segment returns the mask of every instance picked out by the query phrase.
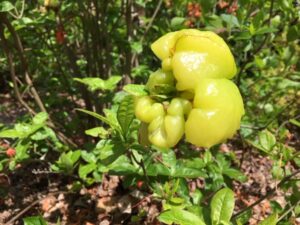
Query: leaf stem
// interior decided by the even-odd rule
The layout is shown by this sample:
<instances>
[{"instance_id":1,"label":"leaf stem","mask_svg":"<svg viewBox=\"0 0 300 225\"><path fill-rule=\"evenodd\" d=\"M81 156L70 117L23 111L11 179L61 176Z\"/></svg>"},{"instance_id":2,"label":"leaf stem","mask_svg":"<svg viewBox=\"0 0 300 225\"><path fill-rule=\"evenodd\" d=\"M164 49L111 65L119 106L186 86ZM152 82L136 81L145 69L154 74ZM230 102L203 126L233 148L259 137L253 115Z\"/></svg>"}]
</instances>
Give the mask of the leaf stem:
<instances>
[{"instance_id":1,"label":"leaf stem","mask_svg":"<svg viewBox=\"0 0 300 225\"><path fill-rule=\"evenodd\" d=\"M147 186L150 190L152 189L150 185L150 180L147 173L143 159L140 160L140 161L135 157L134 153L130 150L129 149L130 158L133 159L134 163L135 162L141 167L146 180L146 184Z\"/></svg>"}]
</instances>

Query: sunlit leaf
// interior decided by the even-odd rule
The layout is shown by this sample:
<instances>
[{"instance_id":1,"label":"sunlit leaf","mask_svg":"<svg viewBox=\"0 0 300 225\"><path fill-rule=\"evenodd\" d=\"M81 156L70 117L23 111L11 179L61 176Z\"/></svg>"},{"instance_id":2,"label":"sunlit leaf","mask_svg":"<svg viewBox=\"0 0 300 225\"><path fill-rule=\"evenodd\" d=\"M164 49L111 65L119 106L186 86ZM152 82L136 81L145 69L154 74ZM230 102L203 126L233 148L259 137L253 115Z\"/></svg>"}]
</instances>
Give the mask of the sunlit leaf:
<instances>
[{"instance_id":1,"label":"sunlit leaf","mask_svg":"<svg viewBox=\"0 0 300 225\"><path fill-rule=\"evenodd\" d=\"M142 96L147 95L147 93L145 89L145 85L133 84L128 84L123 87L123 90L130 94L134 95L135 96Z\"/></svg>"},{"instance_id":2,"label":"sunlit leaf","mask_svg":"<svg viewBox=\"0 0 300 225\"><path fill-rule=\"evenodd\" d=\"M0 3L0 12L6 12L10 11L15 8L13 4L11 2L7 1L4 1Z\"/></svg>"},{"instance_id":3,"label":"sunlit leaf","mask_svg":"<svg viewBox=\"0 0 300 225\"><path fill-rule=\"evenodd\" d=\"M44 124L48 118L48 114L45 112L41 112L37 114L36 114L33 119L32 122L33 120L33 124Z\"/></svg>"},{"instance_id":4,"label":"sunlit leaf","mask_svg":"<svg viewBox=\"0 0 300 225\"><path fill-rule=\"evenodd\" d=\"M88 110L80 109L75 109L81 112L85 113L94 117L105 123L111 127L112 128L120 132L121 132L120 127L112 121L105 117L94 112Z\"/></svg>"},{"instance_id":5,"label":"sunlit leaf","mask_svg":"<svg viewBox=\"0 0 300 225\"><path fill-rule=\"evenodd\" d=\"M270 152L272 150L276 143L276 139L274 135L270 132L267 130L265 130L259 133L259 142L262 147L267 151Z\"/></svg>"},{"instance_id":6,"label":"sunlit leaf","mask_svg":"<svg viewBox=\"0 0 300 225\"><path fill-rule=\"evenodd\" d=\"M121 76L111 76L109 79L105 80L104 80L100 78L93 77L83 78L74 78L74 80L84 84L87 85L89 90L93 91L100 90L104 90L102 91L108 90L110 91L116 88L117 84L119 83L122 78Z\"/></svg>"},{"instance_id":7,"label":"sunlit leaf","mask_svg":"<svg viewBox=\"0 0 300 225\"><path fill-rule=\"evenodd\" d=\"M95 163L89 163L91 164L81 165L80 164L79 168L78 172L79 176L81 179L85 179L87 176L89 174L94 171L97 167Z\"/></svg>"},{"instance_id":8,"label":"sunlit leaf","mask_svg":"<svg viewBox=\"0 0 300 225\"><path fill-rule=\"evenodd\" d=\"M159 220L160 221L167 224L173 224L173 223L181 225L205 225L205 223L199 217L192 213L188 211L181 209L174 209L176 208L169 210L161 213L158 218Z\"/></svg>"},{"instance_id":9,"label":"sunlit leaf","mask_svg":"<svg viewBox=\"0 0 300 225\"><path fill-rule=\"evenodd\" d=\"M261 225L276 225L277 223L278 217L277 213L275 213L273 214L258 224Z\"/></svg>"},{"instance_id":10,"label":"sunlit leaf","mask_svg":"<svg viewBox=\"0 0 300 225\"><path fill-rule=\"evenodd\" d=\"M216 225L229 223L233 212L235 203L234 198L234 193L231 189L227 188L224 188L216 193L213 197L211 203L211 215L212 225Z\"/></svg>"},{"instance_id":11,"label":"sunlit leaf","mask_svg":"<svg viewBox=\"0 0 300 225\"><path fill-rule=\"evenodd\" d=\"M118 121L121 127L123 132L123 136L126 138L128 132L131 124L135 116L134 111L134 101L133 97L129 95L130 96L126 96L120 104L118 109L117 116Z\"/></svg>"},{"instance_id":12,"label":"sunlit leaf","mask_svg":"<svg viewBox=\"0 0 300 225\"><path fill-rule=\"evenodd\" d=\"M47 225L47 222L40 216L35 216L31 217L28 217L23 219L24 223L24 225Z\"/></svg>"}]
</instances>

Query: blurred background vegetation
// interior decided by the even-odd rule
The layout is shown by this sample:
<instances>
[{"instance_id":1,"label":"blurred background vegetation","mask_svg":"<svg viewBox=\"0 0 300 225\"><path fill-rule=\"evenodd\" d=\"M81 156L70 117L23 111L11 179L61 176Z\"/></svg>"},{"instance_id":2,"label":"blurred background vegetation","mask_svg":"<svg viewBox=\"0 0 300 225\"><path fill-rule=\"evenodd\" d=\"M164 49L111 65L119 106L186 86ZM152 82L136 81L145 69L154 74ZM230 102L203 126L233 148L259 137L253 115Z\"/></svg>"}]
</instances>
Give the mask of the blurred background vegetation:
<instances>
[{"instance_id":1,"label":"blurred background vegetation","mask_svg":"<svg viewBox=\"0 0 300 225\"><path fill-rule=\"evenodd\" d=\"M77 108L79 103L86 108L100 113L119 96L112 90L122 77L122 81L118 85L118 91L125 84L133 82L138 83L144 82L151 71L160 66L149 47L151 43L163 34L170 31L185 28L191 28L214 31L223 37L230 46L239 68L235 81L241 90L245 100L247 114L244 119L245 123L255 127L266 127L273 123L278 125L297 116L299 103L299 2L290 0L266 1L259 0L207 1L164 0L156 1L107 1L103 0L71 1L65 0L61 2L57 0L39 1L5 1L1 3L1 56L0 60L1 86L2 93L12 93L13 98L21 103L29 111L48 111L53 121L59 123L60 128L70 134L81 134L82 128L91 127L95 122L90 119L89 123L74 114L72 108ZM7 58L11 58L14 75L11 75L10 68ZM92 78L111 79L105 85L101 80ZM248 135L252 130L244 130L243 135Z\"/></svg>"}]
</instances>

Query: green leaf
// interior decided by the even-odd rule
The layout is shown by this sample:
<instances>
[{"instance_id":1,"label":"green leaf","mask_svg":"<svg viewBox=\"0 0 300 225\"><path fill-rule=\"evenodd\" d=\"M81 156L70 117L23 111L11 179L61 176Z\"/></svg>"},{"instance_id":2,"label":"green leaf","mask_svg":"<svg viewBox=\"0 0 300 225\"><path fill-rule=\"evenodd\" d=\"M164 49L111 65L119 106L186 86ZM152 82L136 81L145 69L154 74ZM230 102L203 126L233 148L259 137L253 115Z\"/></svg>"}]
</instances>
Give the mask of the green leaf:
<instances>
[{"instance_id":1,"label":"green leaf","mask_svg":"<svg viewBox=\"0 0 300 225\"><path fill-rule=\"evenodd\" d=\"M117 117L118 121L123 133L123 137L127 138L126 137L128 132L131 124L135 116L134 111L134 101L133 97L129 95L130 96L125 96L123 100L120 104L117 113Z\"/></svg>"},{"instance_id":2,"label":"green leaf","mask_svg":"<svg viewBox=\"0 0 300 225\"><path fill-rule=\"evenodd\" d=\"M121 130L119 126L107 118L94 112L82 109L75 109L81 112L85 113L92 116L109 125L111 128L116 130L121 133Z\"/></svg>"},{"instance_id":3,"label":"green leaf","mask_svg":"<svg viewBox=\"0 0 300 225\"><path fill-rule=\"evenodd\" d=\"M131 84L129 84L125 86L124 85L123 90L130 94L134 95L135 96L142 96L147 95L147 93L145 89L145 85Z\"/></svg>"},{"instance_id":4,"label":"green leaf","mask_svg":"<svg viewBox=\"0 0 300 225\"><path fill-rule=\"evenodd\" d=\"M207 164L211 163L213 161L213 157L210 151L211 150L206 150L203 157L204 163Z\"/></svg>"},{"instance_id":5,"label":"green leaf","mask_svg":"<svg viewBox=\"0 0 300 225\"><path fill-rule=\"evenodd\" d=\"M236 16L227 14L221 14L221 16L220 16L224 22L225 22L231 27L239 27L240 25L238 20Z\"/></svg>"},{"instance_id":6,"label":"green leaf","mask_svg":"<svg viewBox=\"0 0 300 225\"><path fill-rule=\"evenodd\" d=\"M171 26L173 29L180 28L183 24L186 19L183 17L175 17L173 18L172 18L171 22Z\"/></svg>"},{"instance_id":7,"label":"green leaf","mask_svg":"<svg viewBox=\"0 0 300 225\"><path fill-rule=\"evenodd\" d=\"M139 168L134 167L127 157L123 154L124 155L121 155L113 162L107 167L110 173L110 174L119 175L123 175L138 174L138 172ZM142 172L139 174L142 175Z\"/></svg>"},{"instance_id":8,"label":"green leaf","mask_svg":"<svg viewBox=\"0 0 300 225\"><path fill-rule=\"evenodd\" d=\"M76 151L71 152L73 151L68 152L71 154L69 155L72 163L75 164L79 159L81 155L81 151L80 150L76 150Z\"/></svg>"},{"instance_id":9,"label":"green leaf","mask_svg":"<svg viewBox=\"0 0 300 225\"><path fill-rule=\"evenodd\" d=\"M298 39L299 37L299 32L296 25L289 27L287 34L287 38L286 36L288 42L294 41Z\"/></svg>"},{"instance_id":10,"label":"green leaf","mask_svg":"<svg viewBox=\"0 0 300 225\"><path fill-rule=\"evenodd\" d=\"M180 165L180 163L179 162L176 166L175 170L173 169L171 169L171 176L176 177L189 178L193 178L206 177L206 175L204 171L198 169L185 167L184 165Z\"/></svg>"},{"instance_id":11,"label":"green leaf","mask_svg":"<svg viewBox=\"0 0 300 225\"><path fill-rule=\"evenodd\" d=\"M278 29L273 27L263 27L261 28L260 28L255 31L255 35L259 35L263 34L276 32Z\"/></svg>"},{"instance_id":12,"label":"green leaf","mask_svg":"<svg viewBox=\"0 0 300 225\"><path fill-rule=\"evenodd\" d=\"M249 27L249 31L251 35L255 35L256 29L255 31L255 27L252 22Z\"/></svg>"},{"instance_id":13,"label":"green leaf","mask_svg":"<svg viewBox=\"0 0 300 225\"><path fill-rule=\"evenodd\" d=\"M247 181L247 175L246 177L243 173L236 169L232 168L223 168L223 174L228 176L230 178L237 180L241 182L243 182Z\"/></svg>"},{"instance_id":14,"label":"green leaf","mask_svg":"<svg viewBox=\"0 0 300 225\"><path fill-rule=\"evenodd\" d=\"M23 140L19 142L18 143L15 149L16 149L16 153L15 158L16 161L21 161L28 158L29 156L27 152L27 151L29 147L31 142Z\"/></svg>"},{"instance_id":15,"label":"green leaf","mask_svg":"<svg viewBox=\"0 0 300 225\"><path fill-rule=\"evenodd\" d=\"M116 125L120 130L121 132L121 129L119 125L119 123L117 119L117 113L116 111L118 110L114 109L110 109L104 108L106 109L103 109L104 114L107 119L112 123Z\"/></svg>"},{"instance_id":16,"label":"green leaf","mask_svg":"<svg viewBox=\"0 0 300 225\"><path fill-rule=\"evenodd\" d=\"M133 52L138 54L142 52L143 51L143 47L141 42L133 42L131 45L132 50Z\"/></svg>"},{"instance_id":17,"label":"green leaf","mask_svg":"<svg viewBox=\"0 0 300 225\"><path fill-rule=\"evenodd\" d=\"M99 137L99 136L103 138L104 137L105 137L109 134L109 130L108 132L105 128L101 127L97 127L87 130L85 130L85 134L86 134L93 137Z\"/></svg>"},{"instance_id":18,"label":"green leaf","mask_svg":"<svg viewBox=\"0 0 300 225\"><path fill-rule=\"evenodd\" d=\"M277 223L278 218L278 214L276 213L275 213L271 215L261 222L260 221L259 225L276 225Z\"/></svg>"},{"instance_id":19,"label":"green leaf","mask_svg":"<svg viewBox=\"0 0 300 225\"><path fill-rule=\"evenodd\" d=\"M60 169L65 172L67 173L71 173L73 170L73 166L72 162L67 154L63 153L62 154L59 159L58 165L59 169Z\"/></svg>"},{"instance_id":20,"label":"green leaf","mask_svg":"<svg viewBox=\"0 0 300 225\"><path fill-rule=\"evenodd\" d=\"M203 169L206 165L203 159L201 158L194 158L190 159L184 160L184 163L186 167L198 169Z\"/></svg>"},{"instance_id":21,"label":"green leaf","mask_svg":"<svg viewBox=\"0 0 300 225\"><path fill-rule=\"evenodd\" d=\"M139 77L146 78L149 76L149 67L146 65L142 65L144 64L140 65L139 65L133 68L132 67L132 71L131 75L134 79L135 78Z\"/></svg>"},{"instance_id":22,"label":"green leaf","mask_svg":"<svg viewBox=\"0 0 300 225\"><path fill-rule=\"evenodd\" d=\"M251 39L251 35L250 31L246 30L247 31L243 31L235 34L235 38L233 39L238 40L247 40Z\"/></svg>"},{"instance_id":23,"label":"green leaf","mask_svg":"<svg viewBox=\"0 0 300 225\"><path fill-rule=\"evenodd\" d=\"M177 197L171 197L169 200L172 204L177 205L182 205L185 201L185 199Z\"/></svg>"},{"instance_id":24,"label":"green leaf","mask_svg":"<svg viewBox=\"0 0 300 225\"><path fill-rule=\"evenodd\" d=\"M278 88L281 89L296 88L298 88L299 90L300 86L300 82L299 82L292 80L284 78L285 79L278 79Z\"/></svg>"},{"instance_id":25,"label":"green leaf","mask_svg":"<svg viewBox=\"0 0 300 225\"><path fill-rule=\"evenodd\" d=\"M120 76L112 76L107 80L105 81L104 88L106 90L111 90L115 89L117 85L122 79L122 77Z\"/></svg>"},{"instance_id":26,"label":"green leaf","mask_svg":"<svg viewBox=\"0 0 300 225\"><path fill-rule=\"evenodd\" d=\"M14 129L7 129L9 130L4 130L0 132L0 138L19 138L21 135L19 132Z\"/></svg>"},{"instance_id":27,"label":"green leaf","mask_svg":"<svg viewBox=\"0 0 300 225\"><path fill-rule=\"evenodd\" d=\"M207 30L216 31L216 30L224 28L223 24L221 23L223 22L221 18L217 15L213 14L214 15L206 16L206 24L207 24L206 26Z\"/></svg>"},{"instance_id":28,"label":"green leaf","mask_svg":"<svg viewBox=\"0 0 300 225\"><path fill-rule=\"evenodd\" d=\"M165 165L157 163L151 163L153 164L149 164L146 168L146 169L148 176L153 176L155 177L159 175L160 176L170 176L171 174L170 169Z\"/></svg>"},{"instance_id":29,"label":"green leaf","mask_svg":"<svg viewBox=\"0 0 300 225\"><path fill-rule=\"evenodd\" d=\"M299 121L295 119L290 119L289 122L299 127L300 127L300 121Z\"/></svg>"},{"instance_id":30,"label":"green leaf","mask_svg":"<svg viewBox=\"0 0 300 225\"><path fill-rule=\"evenodd\" d=\"M265 153L270 153L264 149L257 141L253 141L248 139L246 141L254 147L264 152Z\"/></svg>"},{"instance_id":31,"label":"green leaf","mask_svg":"<svg viewBox=\"0 0 300 225\"><path fill-rule=\"evenodd\" d=\"M252 211L253 210L249 209L247 210L241 214L239 215L238 216L235 220L236 224L239 225L243 225L247 224L252 215Z\"/></svg>"},{"instance_id":32,"label":"green leaf","mask_svg":"<svg viewBox=\"0 0 300 225\"><path fill-rule=\"evenodd\" d=\"M274 179L279 180L283 178L284 174L284 173L281 163L277 162L273 162L275 163L272 165L271 171L273 178L276 178Z\"/></svg>"},{"instance_id":33,"label":"green leaf","mask_svg":"<svg viewBox=\"0 0 300 225\"><path fill-rule=\"evenodd\" d=\"M26 138L30 136L30 135L34 133L42 127L43 127L43 124L15 124L15 128L14 129L10 129L6 130L0 132L0 137L3 138Z\"/></svg>"},{"instance_id":34,"label":"green leaf","mask_svg":"<svg viewBox=\"0 0 300 225\"><path fill-rule=\"evenodd\" d=\"M126 152L126 147L122 144L124 143L120 142L113 140L109 139L109 140L100 140L96 146L96 150L101 153L99 155L100 160L102 160L102 164L108 165L115 161L115 160Z\"/></svg>"},{"instance_id":35,"label":"green leaf","mask_svg":"<svg viewBox=\"0 0 300 225\"><path fill-rule=\"evenodd\" d=\"M173 209L163 212L158 216L159 221L168 224L173 224L173 223L181 225L205 225L205 223L199 217L192 213L188 211L181 209L177 209L173 208Z\"/></svg>"},{"instance_id":36,"label":"green leaf","mask_svg":"<svg viewBox=\"0 0 300 225\"><path fill-rule=\"evenodd\" d=\"M24 225L47 225L47 222L40 216L35 216L31 217L28 217L23 219L24 223Z\"/></svg>"},{"instance_id":37,"label":"green leaf","mask_svg":"<svg viewBox=\"0 0 300 225\"><path fill-rule=\"evenodd\" d=\"M234 203L235 205L234 198L234 194L232 190L228 188L224 188L216 193L212 199L211 204L211 215L212 225L218 225L224 223L229 223L234 209Z\"/></svg>"},{"instance_id":38,"label":"green leaf","mask_svg":"<svg viewBox=\"0 0 300 225\"><path fill-rule=\"evenodd\" d=\"M81 155L81 151L79 150L75 151L70 151L67 153L65 153L65 152L60 155L59 159L56 164L57 165L52 165L54 166L50 167L56 171L58 171L60 170L65 172L69 174L73 172L74 166L74 165L79 159Z\"/></svg>"},{"instance_id":39,"label":"green leaf","mask_svg":"<svg viewBox=\"0 0 300 225\"><path fill-rule=\"evenodd\" d=\"M81 156L86 162L91 163L96 163L97 161L96 157L92 152L82 151L81 152Z\"/></svg>"},{"instance_id":40,"label":"green leaf","mask_svg":"<svg viewBox=\"0 0 300 225\"><path fill-rule=\"evenodd\" d=\"M33 124L37 124L38 125L44 124L48 118L48 114L45 112L41 112L37 114L36 114L33 119L32 122L33 120Z\"/></svg>"},{"instance_id":41,"label":"green leaf","mask_svg":"<svg viewBox=\"0 0 300 225\"><path fill-rule=\"evenodd\" d=\"M37 141L46 139L49 135L50 134L46 131L48 130L44 130L45 129L35 132L32 136L31 134L31 138L30 136L31 140L33 140Z\"/></svg>"},{"instance_id":42,"label":"green leaf","mask_svg":"<svg viewBox=\"0 0 300 225\"><path fill-rule=\"evenodd\" d=\"M89 163L91 164L84 165L80 165L78 173L80 178L82 179L86 179L87 175L95 170L97 167L95 163Z\"/></svg>"},{"instance_id":43,"label":"green leaf","mask_svg":"<svg viewBox=\"0 0 300 225\"><path fill-rule=\"evenodd\" d=\"M200 205L202 198L203 200L203 195L201 191L198 189L195 190L195 191L190 194L192 199L193 204L196 205Z\"/></svg>"},{"instance_id":44,"label":"green leaf","mask_svg":"<svg viewBox=\"0 0 300 225\"><path fill-rule=\"evenodd\" d=\"M166 165L171 168L174 168L176 165L176 156L174 152L175 151L169 151L167 152L162 154L162 159L165 165Z\"/></svg>"},{"instance_id":45,"label":"green leaf","mask_svg":"<svg viewBox=\"0 0 300 225\"><path fill-rule=\"evenodd\" d=\"M92 77L94 78L74 78L74 80L84 84L88 86L88 88L90 91L103 90L103 91L108 90L110 91L116 88L116 86L122 78L121 76L111 76L109 79L105 80L98 78Z\"/></svg>"},{"instance_id":46,"label":"green leaf","mask_svg":"<svg viewBox=\"0 0 300 225\"><path fill-rule=\"evenodd\" d=\"M44 126L43 124L17 124L16 123L15 128L20 134L19 138L24 138L28 137Z\"/></svg>"},{"instance_id":47,"label":"green leaf","mask_svg":"<svg viewBox=\"0 0 300 225\"><path fill-rule=\"evenodd\" d=\"M33 20L27 17L23 17L17 20L12 21L12 23L16 31L20 30L27 27L31 25L38 25L38 24L37 20Z\"/></svg>"},{"instance_id":48,"label":"green leaf","mask_svg":"<svg viewBox=\"0 0 300 225\"><path fill-rule=\"evenodd\" d=\"M5 2L1 2L0 5L0 12L7 12L15 8L13 4L12 3L8 1L3 1Z\"/></svg>"},{"instance_id":49,"label":"green leaf","mask_svg":"<svg viewBox=\"0 0 300 225\"><path fill-rule=\"evenodd\" d=\"M274 135L270 132L267 130L265 130L259 133L259 142L262 147L268 152L270 152L272 150L276 143L276 139Z\"/></svg>"}]
</instances>

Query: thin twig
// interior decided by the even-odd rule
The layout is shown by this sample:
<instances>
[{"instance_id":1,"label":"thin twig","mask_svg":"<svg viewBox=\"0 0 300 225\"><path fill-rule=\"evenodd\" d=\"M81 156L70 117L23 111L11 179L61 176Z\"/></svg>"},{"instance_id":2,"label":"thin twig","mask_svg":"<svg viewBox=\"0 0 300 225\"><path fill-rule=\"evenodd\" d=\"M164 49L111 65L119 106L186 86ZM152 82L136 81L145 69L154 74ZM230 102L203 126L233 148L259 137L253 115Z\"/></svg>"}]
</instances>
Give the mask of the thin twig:
<instances>
[{"instance_id":1,"label":"thin twig","mask_svg":"<svg viewBox=\"0 0 300 225\"><path fill-rule=\"evenodd\" d=\"M21 211L15 216L7 222L6 221L5 225L11 225L24 214L37 204L42 200L38 199L37 199Z\"/></svg>"},{"instance_id":2,"label":"thin twig","mask_svg":"<svg viewBox=\"0 0 300 225\"><path fill-rule=\"evenodd\" d=\"M50 194L53 195L63 194L70 193L69 191L59 191L55 192L52 193L50 192L46 194L48 195L40 199L38 199L33 202L22 210L16 215L3 225L11 225L23 215L33 207L41 201L49 196Z\"/></svg>"},{"instance_id":3,"label":"thin twig","mask_svg":"<svg viewBox=\"0 0 300 225\"><path fill-rule=\"evenodd\" d=\"M246 66L252 59L252 57L259 53L262 50L266 43L270 35L270 33L267 33L265 36L264 40L261 43L250 55L247 60L243 63L242 64L240 68L239 72L236 77L237 85L238 86L240 86L241 78L241 76ZM271 21L273 13L274 0L271 0L271 3L269 12L269 16L266 22L270 26Z\"/></svg>"},{"instance_id":4,"label":"thin twig","mask_svg":"<svg viewBox=\"0 0 300 225\"><path fill-rule=\"evenodd\" d=\"M144 34L141 41L143 42L144 38L145 40L146 35L151 27L157 15L157 14L161 7L163 0L160 0L158 3L156 8L146 28L144 32Z\"/></svg>"},{"instance_id":5,"label":"thin twig","mask_svg":"<svg viewBox=\"0 0 300 225\"><path fill-rule=\"evenodd\" d=\"M10 32L13 37L16 44L20 59L24 69L25 73L25 80L28 85L35 100L41 111L47 112L41 99L33 85L33 83L29 75L28 70L28 66L27 61L24 54L24 50L20 39L18 35L15 31L13 27L7 18L3 13L0 13L1 20L6 26ZM36 115L36 112L23 100L18 88L17 79L15 72L15 69L13 63L13 56L11 52L7 41L4 35L4 28L2 24L0 24L0 37L3 48L7 57L8 63L10 70L11 76L14 86L14 91L16 95L17 99L28 111L32 115ZM67 137L61 132L56 129L54 122L49 118L49 122L46 124L53 129L56 130L57 134L61 141L74 147L78 147L72 140Z\"/></svg>"},{"instance_id":6,"label":"thin twig","mask_svg":"<svg viewBox=\"0 0 300 225\"><path fill-rule=\"evenodd\" d=\"M24 54L24 49L19 36L16 32L14 28L10 22L7 18L5 14L0 14L1 19L3 23L3 25L4 23L11 34L15 42L18 52L22 66L23 66L25 78L26 83L30 86L30 89L33 95L35 100L41 111L46 112L47 112L42 101L35 88L33 85L32 79L31 78L29 74L28 68L28 64Z\"/></svg>"},{"instance_id":7,"label":"thin twig","mask_svg":"<svg viewBox=\"0 0 300 225\"><path fill-rule=\"evenodd\" d=\"M25 5L25 0L22 1L21 11L19 13L16 7L14 7L14 8L16 15L12 13L9 11L8 12L10 15L16 19L21 19L23 16Z\"/></svg>"},{"instance_id":8,"label":"thin twig","mask_svg":"<svg viewBox=\"0 0 300 225\"><path fill-rule=\"evenodd\" d=\"M144 34L141 39L141 43L143 43L146 36L146 35L150 29L158 13L158 12L160 9L163 2L163 0L160 0L157 5L155 10L150 20L145 29ZM134 63L137 57L137 54L135 53L132 58L131 62L133 65L133 61Z\"/></svg>"},{"instance_id":9,"label":"thin twig","mask_svg":"<svg viewBox=\"0 0 300 225\"><path fill-rule=\"evenodd\" d=\"M149 198L150 198L154 195L152 194L150 194L148 195L141 199L141 200L131 207L131 209L133 209L138 206L142 203Z\"/></svg>"},{"instance_id":10,"label":"thin twig","mask_svg":"<svg viewBox=\"0 0 300 225\"><path fill-rule=\"evenodd\" d=\"M137 159L132 151L129 151L129 153L133 160L135 162L142 168L143 172L144 175L146 179L146 183L147 187L151 190L151 188L149 184L150 184L150 180L147 173L143 159L140 160L140 161Z\"/></svg>"},{"instance_id":11,"label":"thin twig","mask_svg":"<svg viewBox=\"0 0 300 225\"><path fill-rule=\"evenodd\" d=\"M17 100L27 109L30 114L35 115L36 113L22 98L22 97L18 88L17 79L13 62L13 56L11 52L6 39L4 35L4 28L1 23L0 26L0 38L2 46L6 55L10 72L14 90Z\"/></svg>"},{"instance_id":12,"label":"thin twig","mask_svg":"<svg viewBox=\"0 0 300 225\"><path fill-rule=\"evenodd\" d=\"M300 199L296 204L291 207L278 218L277 223L280 221L287 215L292 211L300 204Z\"/></svg>"}]
</instances>

